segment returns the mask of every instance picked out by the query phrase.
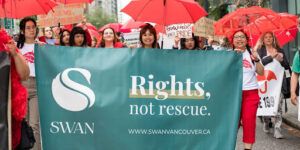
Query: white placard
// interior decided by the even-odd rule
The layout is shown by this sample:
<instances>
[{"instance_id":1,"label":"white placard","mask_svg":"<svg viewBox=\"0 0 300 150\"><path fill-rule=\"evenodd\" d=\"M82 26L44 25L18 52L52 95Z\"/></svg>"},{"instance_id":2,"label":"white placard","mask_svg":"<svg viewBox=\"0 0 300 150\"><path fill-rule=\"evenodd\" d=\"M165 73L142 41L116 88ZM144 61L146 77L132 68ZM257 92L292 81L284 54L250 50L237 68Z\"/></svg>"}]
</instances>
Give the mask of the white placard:
<instances>
[{"instance_id":1,"label":"white placard","mask_svg":"<svg viewBox=\"0 0 300 150\"><path fill-rule=\"evenodd\" d=\"M172 24L174 25L170 25L166 27L166 33L167 37L171 38L175 38L173 37L178 36L180 38L191 38L192 36L192 29L193 25L191 24Z\"/></svg>"},{"instance_id":2,"label":"white placard","mask_svg":"<svg viewBox=\"0 0 300 150\"><path fill-rule=\"evenodd\" d=\"M140 45L139 36L140 32L136 31L135 32L125 33L123 35L124 39L124 43L125 42L127 46L133 46L138 47L139 43Z\"/></svg>"},{"instance_id":3,"label":"white placard","mask_svg":"<svg viewBox=\"0 0 300 150\"><path fill-rule=\"evenodd\" d=\"M284 73L284 69L281 65L277 60L274 60L274 61L268 64L264 67L264 76L257 76L258 81L260 89L259 90L260 101L259 106L257 112L257 116L273 116L277 114L280 97L281 90L283 77Z\"/></svg>"}]
</instances>

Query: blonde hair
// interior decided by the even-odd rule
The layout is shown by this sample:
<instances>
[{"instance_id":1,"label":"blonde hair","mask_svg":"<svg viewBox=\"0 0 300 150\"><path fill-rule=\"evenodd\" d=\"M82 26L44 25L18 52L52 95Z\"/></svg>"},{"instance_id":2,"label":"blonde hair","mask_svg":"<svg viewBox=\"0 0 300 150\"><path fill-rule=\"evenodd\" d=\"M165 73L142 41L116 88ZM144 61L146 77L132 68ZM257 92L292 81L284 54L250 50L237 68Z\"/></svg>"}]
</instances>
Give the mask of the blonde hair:
<instances>
[{"instance_id":1,"label":"blonde hair","mask_svg":"<svg viewBox=\"0 0 300 150\"><path fill-rule=\"evenodd\" d=\"M264 38L266 35L267 34L271 34L273 39L272 44L272 46L278 50L278 49L282 49L281 48L279 44L278 40L274 34L273 32L269 31L264 33L263 33L261 37L260 36L259 41L263 44L260 46L265 46L264 42Z\"/></svg>"}]
</instances>

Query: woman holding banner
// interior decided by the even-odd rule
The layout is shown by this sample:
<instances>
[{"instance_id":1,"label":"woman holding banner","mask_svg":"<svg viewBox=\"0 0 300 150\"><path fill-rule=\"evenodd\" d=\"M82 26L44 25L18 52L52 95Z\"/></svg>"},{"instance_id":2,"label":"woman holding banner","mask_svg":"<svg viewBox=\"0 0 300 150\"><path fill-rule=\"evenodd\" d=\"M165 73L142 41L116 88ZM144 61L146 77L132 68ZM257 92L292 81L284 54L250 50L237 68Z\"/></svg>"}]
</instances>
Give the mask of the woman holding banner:
<instances>
[{"instance_id":1,"label":"woman holding banner","mask_svg":"<svg viewBox=\"0 0 300 150\"><path fill-rule=\"evenodd\" d=\"M181 49L190 50L199 50L199 38L198 36L194 36L194 35L193 33L191 38L180 38L176 36L175 39L175 43L173 47L173 49L178 49L179 42L180 40L180 43Z\"/></svg>"},{"instance_id":2,"label":"woman holding banner","mask_svg":"<svg viewBox=\"0 0 300 150\"><path fill-rule=\"evenodd\" d=\"M118 39L116 33L113 28L109 27L108 27L104 29L103 32L102 41L101 39L100 47L105 48L121 48L125 46L120 42L118 42Z\"/></svg>"},{"instance_id":3,"label":"woman holding banner","mask_svg":"<svg viewBox=\"0 0 300 150\"><path fill-rule=\"evenodd\" d=\"M70 46L70 41L69 43L70 37L70 31L66 29L63 29L60 34L60 42L59 42L61 46Z\"/></svg>"},{"instance_id":4,"label":"woman holding banner","mask_svg":"<svg viewBox=\"0 0 300 150\"><path fill-rule=\"evenodd\" d=\"M70 46L85 47L87 47L87 39L85 30L81 27L74 27L71 32L70 35L70 39L69 39L70 41L69 42Z\"/></svg>"},{"instance_id":5,"label":"woman holding banner","mask_svg":"<svg viewBox=\"0 0 300 150\"><path fill-rule=\"evenodd\" d=\"M258 87L259 89L256 74L263 75L264 71L264 68L260 61L257 51L251 50L248 44L248 38L242 30L239 30L234 33L232 38L233 46L233 50L243 54L243 85L242 100L241 119L241 123L243 127L243 138L244 146L245 150L253 149L252 148L253 143L254 145L255 139L256 118L256 114L259 102Z\"/></svg>"},{"instance_id":6,"label":"woman holding banner","mask_svg":"<svg viewBox=\"0 0 300 150\"><path fill-rule=\"evenodd\" d=\"M141 29L139 38L141 45L142 48L159 48L159 46L157 42L157 33L155 28L150 24L146 23Z\"/></svg>"},{"instance_id":7,"label":"woman holding banner","mask_svg":"<svg viewBox=\"0 0 300 150\"><path fill-rule=\"evenodd\" d=\"M39 115L39 111L38 102L37 91L35 73L35 65L34 52L35 54L34 46L37 42L36 40L38 32L37 24L35 20L29 17L28 17L21 19L20 23L19 27L20 27L19 39L17 43L17 47L20 49L22 54L26 59L29 66L30 72L30 76L28 80L22 83L27 88L29 99L28 97L29 103L29 123L30 125L33 129L36 142L33 148L33 150L37 150L41 149L40 140L40 136Z\"/></svg>"},{"instance_id":8,"label":"woman holding banner","mask_svg":"<svg viewBox=\"0 0 300 150\"><path fill-rule=\"evenodd\" d=\"M257 49L259 55L262 60L263 65L266 65L276 60L280 62L281 66L285 68L285 70L286 70L290 71L290 67L286 57L283 50L280 47L277 39L272 32L265 32L260 38L255 47L255 49ZM283 97L282 93L279 99L278 108L277 114L274 117L274 125L275 123L274 130L274 137L278 139L284 138L283 137L281 133L282 115L282 109ZM265 116L267 117L263 117L263 130L265 133L269 133L269 124L271 120L271 117Z\"/></svg>"}]
</instances>

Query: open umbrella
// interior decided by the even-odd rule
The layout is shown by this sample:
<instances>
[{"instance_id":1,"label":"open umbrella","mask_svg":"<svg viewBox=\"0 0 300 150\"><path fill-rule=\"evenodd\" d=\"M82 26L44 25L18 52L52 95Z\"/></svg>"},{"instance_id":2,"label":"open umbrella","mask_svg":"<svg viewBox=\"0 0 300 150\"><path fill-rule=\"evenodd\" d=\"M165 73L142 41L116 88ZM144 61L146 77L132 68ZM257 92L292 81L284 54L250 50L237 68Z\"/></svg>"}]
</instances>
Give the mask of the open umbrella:
<instances>
[{"instance_id":1,"label":"open umbrella","mask_svg":"<svg viewBox=\"0 0 300 150\"><path fill-rule=\"evenodd\" d=\"M53 0L56 2L66 4L79 3L90 3L94 1L92 0Z\"/></svg>"},{"instance_id":2,"label":"open umbrella","mask_svg":"<svg viewBox=\"0 0 300 150\"><path fill-rule=\"evenodd\" d=\"M280 46L282 47L289 42L294 40L296 37L298 32L298 28L297 26L293 26L293 27L286 29L281 29L272 31L275 36L277 39ZM255 46L261 35L260 35L253 34L249 35L249 45L251 46Z\"/></svg>"},{"instance_id":3,"label":"open umbrella","mask_svg":"<svg viewBox=\"0 0 300 150\"><path fill-rule=\"evenodd\" d=\"M5 18L21 18L29 16L43 14L47 14L51 9L57 5L54 1L50 0L0 0L0 17Z\"/></svg>"},{"instance_id":4,"label":"open umbrella","mask_svg":"<svg viewBox=\"0 0 300 150\"><path fill-rule=\"evenodd\" d=\"M97 28L93 25L90 23L85 23L86 27L88 28L86 29L93 30L97 31ZM77 26L81 27L85 26L81 23L77 24Z\"/></svg>"},{"instance_id":5,"label":"open umbrella","mask_svg":"<svg viewBox=\"0 0 300 150\"><path fill-rule=\"evenodd\" d=\"M98 31L90 29L88 29L88 31L92 37L96 37L98 39L100 37L100 33L99 35Z\"/></svg>"},{"instance_id":6,"label":"open umbrella","mask_svg":"<svg viewBox=\"0 0 300 150\"><path fill-rule=\"evenodd\" d=\"M298 29L297 27L298 23L298 17L294 15L283 13L281 13L277 15L279 16L270 16L267 18L264 16L251 23L244 27L244 31L247 33L250 38L250 43L248 43L252 46L255 45L259 37L265 32L270 31L268 32L273 32L274 34L277 38L280 45L281 46L291 41L296 37ZM269 23L273 24L268 26L268 22Z\"/></svg>"},{"instance_id":7,"label":"open umbrella","mask_svg":"<svg viewBox=\"0 0 300 150\"><path fill-rule=\"evenodd\" d=\"M102 27L97 31L102 32L103 32L104 29L109 27L114 29L116 33L117 32L120 32L127 33L132 31L129 29L122 29L122 24L118 23L110 23L108 24L107 24Z\"/></svg>"},{"instance_id":8,"label":"open umbrella","mask_svg":"<svg viewBox=\"0 0 300 150\"><path fill-rule=\"evenodd\" d=\"M298 32L298 28L299 27L295 26L288 29L279 31L274 31L275 36L276 36L280 46L283 46L289 42L294 40L296 37Z\"/></svg>"},{"instance_id":9,"label":"open umbrella","mask_svg":"<svg viewBox=\"0 0 300 150\"><path fill-rule=\"evenodd\" d=\"M145 23L145 22L138 21L132 20L134 19L130 19L120 28L123 29L137 29L146 24Z\"/></svg>"},{"instance_id":10,"label":"open umbrella","mask_svg":"<svg viewBox=\"0 0 300 150\"><path fill-rule=\"evenodd\" d=\"M279 29L279 26L275 25L277 24L271 20L270 17L276 17L279 15L278 14L269 9L263 8L256 6L251 6L253 7L245 8L240 8L233 12L224 16L224 17L214 23L215 30L215 34L218 35L224 35L229 36L233 32L237 30L244 29L244 27L252 23L253 23L253 27L258 25L256 24L260 22L255 20L264 17L268 22L262 26L261 27L260 32L263 32L270 31L270 29Z\"/></svg>"},{"instance_id":11,"label":"open umbrella","mask_svg":"<svg viewBox=\"0 0 300 150\"><path fill-rule=\"evenodd\" d=\"M281 30L289 29L290 28L297 25L298 23L298 18L295 18L291 16L289 16L285 14L281 15L282 14L278 14L274 16L274 15L263 16L259 18L247 25L242 28L248 33L251 34L259 35L263 33L268 31Z\"/></svg>"},{"instance_id":12,"label":"open umbrella","mask_svg":"<svg viewBox=\"0 0 300 150\"><path fill-rule=\"evenodd\" d=\"M173 24L186 23L194 23L202 17L207 15L207 12L196 2L192 0L133 0L126 6L121 11L127 14L132 17L135 21L147 22L151 22L159 24L165 26Z\"/></svg>"},{"instance_id":13,"label":"open umbrella","mask_svg":"<svg viewBox=\"0 0 300 150\"><path fill-rule=\"evenodd\" d=\"M126 30L135 29L142 28L145 24L146 26L146 22L136 21L135 21L132 19L128 20L121 28L121 30ZM155 25L154 26L157 32L161 33L165 33L165 27L162 25L157 24Z\"/></svg>"}]
</instances>

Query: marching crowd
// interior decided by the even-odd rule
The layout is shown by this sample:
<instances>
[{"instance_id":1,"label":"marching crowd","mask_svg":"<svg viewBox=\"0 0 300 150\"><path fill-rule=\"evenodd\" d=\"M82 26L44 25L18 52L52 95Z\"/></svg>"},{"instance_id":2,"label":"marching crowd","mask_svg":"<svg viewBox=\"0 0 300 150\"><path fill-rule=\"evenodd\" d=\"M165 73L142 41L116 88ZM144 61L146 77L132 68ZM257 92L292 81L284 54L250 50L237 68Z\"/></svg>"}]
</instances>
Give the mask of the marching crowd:
<instances>
[{"instance_id":1,"label":"marching crowd","mask_svg":"<svg viewBox=\"0 0 300 150\"><path fill-rule=\"evenodd\" d=\"M47 27L43 29L43 35L38 37L39 30L35 20L31 18L23 18L20 23L20 33L14 39L2 40L6 50L10 55L12 63L12 86L12 100L13 148L18 150L21 138L21 123L24 118L28 119L30 125L33 129L36 142L33 149L41 149L40 137L38 101L36 86L34 60L34 44L46 44L64 46L89 47L102 48L117 48L128 47L132 48L136 47L122 42L120 34L115 32L113 28L108 27L103 30L101 34L101 38L93 37L88 31L84 23L80 26L76 26L71 29L56 27ZM251 48L248 44L249 39L246 33L242 30L238 30L229 37L225 37L217 41L193 35L189 38L181 38L175 37L174 42L173 49L192 50L223 50L232 51L243 54L243 83L241 115L240 124L243 128L243 140L245 149L251 149L255 141L256 119L256 114L260 100L258 92L259 87L256 75L264 75L264 66L276 60L287 70L291 70L289 63L282 48L280 47L276 38L272 32L267 32L262 35L256 45ZM141 27L139 39L140 43L139 47L144 48L152 48L159 49L158 34L155 29L151 24L146 24ZM274 120L274 138L283 138L281 133L282 111L283 95L280 100L278 112L273 118L267 117L262 118L264 125L263 132L270 132L270 122ZM298 81L300 70L299 52L297 52L294 58L292 67L291 88L291 100L294 105L297 105L297 93L296 89ZM1 30L1 38L5 33Z\"/></svg>"}]
</instances>

